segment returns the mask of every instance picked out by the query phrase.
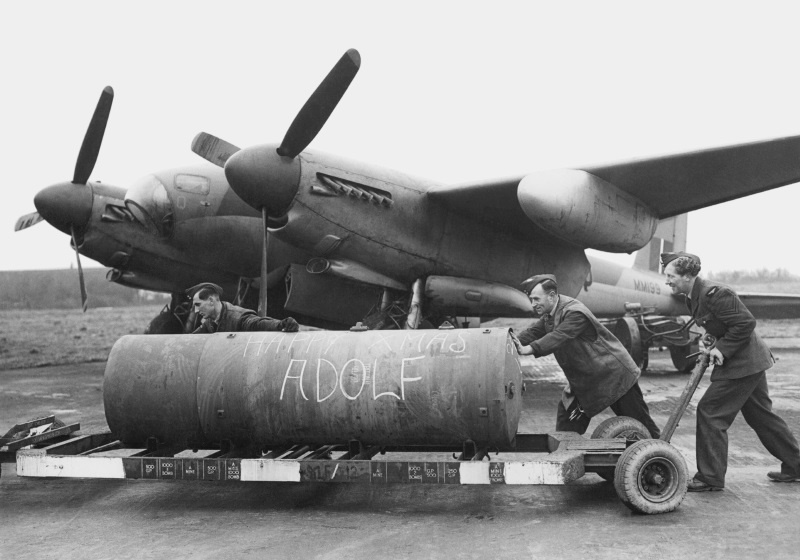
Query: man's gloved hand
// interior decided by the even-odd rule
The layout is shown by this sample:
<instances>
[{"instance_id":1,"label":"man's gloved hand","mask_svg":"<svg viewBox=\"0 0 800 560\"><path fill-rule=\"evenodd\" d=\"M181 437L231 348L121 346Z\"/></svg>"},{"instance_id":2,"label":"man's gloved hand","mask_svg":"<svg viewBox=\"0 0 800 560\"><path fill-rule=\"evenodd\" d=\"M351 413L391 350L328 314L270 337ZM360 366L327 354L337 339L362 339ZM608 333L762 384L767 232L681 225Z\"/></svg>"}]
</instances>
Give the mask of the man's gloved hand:
<instances>
[{"instance_id":1,"label":"man's gloved hand","mask_svg":"<svg viewBox=\"0 0 800 560\"><path fill-rule=\"evenodd\" d=\"M291 317L288 317L280 321L280 330L284 332L297 332L299 329L299 325L295 319Z\"/></svg>"}]
</instances>

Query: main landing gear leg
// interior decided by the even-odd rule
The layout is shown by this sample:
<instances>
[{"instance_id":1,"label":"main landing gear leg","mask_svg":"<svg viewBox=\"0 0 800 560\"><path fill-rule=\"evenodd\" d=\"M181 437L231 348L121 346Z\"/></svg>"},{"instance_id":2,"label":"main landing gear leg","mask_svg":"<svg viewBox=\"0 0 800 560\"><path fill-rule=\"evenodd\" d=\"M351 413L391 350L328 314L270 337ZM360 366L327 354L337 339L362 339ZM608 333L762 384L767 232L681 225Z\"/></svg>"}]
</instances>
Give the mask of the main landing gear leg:
<instances>
[{"instance_id":1,"label":"main landing gear leg","mask_svg":"<svg viewBox=\"0 0 800 560\"><path fill-rule=\"evenodd\" d=\"M419 278L414 282L412 289L412 297L405 327L407 329L417 329L421 321L422 313L423 287L423 279Z\"/></svg>"}]
</instances>

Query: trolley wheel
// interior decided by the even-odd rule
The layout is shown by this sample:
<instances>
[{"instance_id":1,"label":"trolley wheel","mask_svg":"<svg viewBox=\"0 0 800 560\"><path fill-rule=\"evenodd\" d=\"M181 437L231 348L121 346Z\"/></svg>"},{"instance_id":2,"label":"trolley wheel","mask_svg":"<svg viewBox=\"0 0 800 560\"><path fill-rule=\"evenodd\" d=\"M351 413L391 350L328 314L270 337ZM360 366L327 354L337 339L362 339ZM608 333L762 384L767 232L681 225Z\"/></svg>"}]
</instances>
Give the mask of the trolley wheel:
<instances>
[{"instance_id":1,"label":"trolley wheel","mask_svg":"<svg viewBox=\"0 0 800 560\"><path fill-rule=\"evenodd\" d=\"M669 346L669 350L673 365L679 372L685 373L689 373L692 371L697 360L697 357L687 359L686 356L693 354L699 351L699 341L681 346Z\"/></svg>"},{"instance_id":2,"label":"trolley wheel","mask_svg":"<svg viewBox=\"0 0 800 560\"><path fill-rule=\"evenodd\" d=\"M591 439L602 439L625 438L629 440L644 440L652 437L649 431L639 420L624 416L616 416L607 419L602 422L596 427L591 436ZM615 467L602 467L595 471L598 475L610 482L614 481Z\"/></svg>"},{"instance_id":3,"label":"trolley wheel","mask_svg":"<svg viewBox=\"0 0 800 560\"><path fill-rule=\"evenodd\" d=\"M613 335L618 339L640 369L645 365L645 350L642 344L639 328L635 320L630 317L622 317L616 320L613 331Z\"/></svg>"},{"instance_id":4,"label":"trolley wheel","mask_svg":"<svg viewBox=\"0 0 800 560\"><path fill-rule=\"evenodd\" d=\"M635 443L625 450L618 461L614 481L616 492L623 503L630 509L638 513L651 514L666 513L676 509L687 493L687 469L685 461L680 452L667 442L660 440L643 440Z\"/></svg>"}]
</instances>

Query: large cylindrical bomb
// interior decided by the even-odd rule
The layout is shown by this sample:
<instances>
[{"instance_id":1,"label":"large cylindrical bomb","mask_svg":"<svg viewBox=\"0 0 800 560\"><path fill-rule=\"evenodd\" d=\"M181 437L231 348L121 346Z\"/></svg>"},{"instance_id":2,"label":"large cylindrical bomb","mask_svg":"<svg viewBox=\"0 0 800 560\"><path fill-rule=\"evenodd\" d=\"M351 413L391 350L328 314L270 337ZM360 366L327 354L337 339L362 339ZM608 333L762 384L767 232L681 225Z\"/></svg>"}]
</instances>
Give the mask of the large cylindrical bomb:
<instances>
[{"instance_id":1,"label":"large cylindrical bomb","mask_svg":"<svg viewBox=\"0 0 800 560\"><path fill-rule=\"evenodd\" d=\"M347 332L319 331L293 333L269 332L218 333L213 335L124 336L113 347L105 369L104 400L107 422L112 432L125 443L136 444L153 437L162 442L192 446L230 441L239 446L274 446L292 443L333 444L357 440L366 445L407 446L461 446L465 440L501 449L512 449L522 405L522 374L508 328Z\"/></svg>"}]
</instances>

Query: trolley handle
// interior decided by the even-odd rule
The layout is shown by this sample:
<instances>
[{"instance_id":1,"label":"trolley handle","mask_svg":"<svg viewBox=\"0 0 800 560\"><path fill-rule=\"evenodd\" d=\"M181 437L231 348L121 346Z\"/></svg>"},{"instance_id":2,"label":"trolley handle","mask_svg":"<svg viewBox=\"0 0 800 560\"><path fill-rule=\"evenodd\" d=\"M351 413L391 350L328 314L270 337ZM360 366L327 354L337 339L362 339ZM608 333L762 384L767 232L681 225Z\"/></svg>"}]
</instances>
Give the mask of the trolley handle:
<instances>
[{"instance_id":1,"label":"trolley handle","mask_svg":"<svg viewBox=\"0 0 800 560\"><path fill-rule=\"evenodd\" d=\"M662 432L660 439L669 443L674 433L694 394L698 385L710 364L710 352L715 346L717 341L715 337L707 333L703 338L703 342L706 347L702 351L686 356L689 358L697 355L699 358L679 399L677 407L670 416Z\"/></svg>"}]
</instances>

